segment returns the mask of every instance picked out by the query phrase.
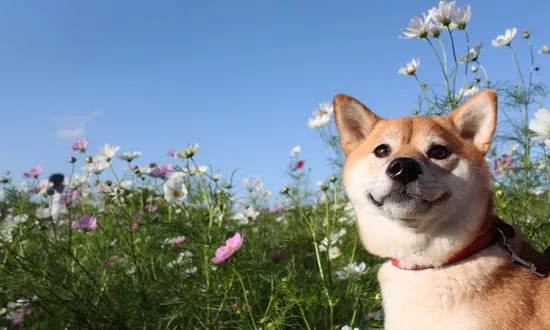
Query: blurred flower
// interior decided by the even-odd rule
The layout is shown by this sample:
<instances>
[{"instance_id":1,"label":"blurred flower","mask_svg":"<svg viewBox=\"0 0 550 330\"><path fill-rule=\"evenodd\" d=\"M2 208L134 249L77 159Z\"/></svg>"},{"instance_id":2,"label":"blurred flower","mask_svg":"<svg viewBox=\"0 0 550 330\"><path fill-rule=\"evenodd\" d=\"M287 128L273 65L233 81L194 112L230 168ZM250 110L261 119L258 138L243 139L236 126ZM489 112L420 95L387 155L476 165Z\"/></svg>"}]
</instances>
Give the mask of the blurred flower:
<instances>
[{"instance_id":1,"label":"blurred flower","mask_svg":"<svg viewBox=\"0 0 550 330\"><path fill-rule=\"evenodd\" d=\"M185 252L181 252L176 259L168 263L168 268L172 268L177 265L181 265L186 264L191 262L191 260L189 260L193 257L193 253L189 251L183 251Z\"/></svg>"},{"instance_id":2,"label":"blurred flower","mask_svg":"<svg viewBox=\"0 0 550 330\"><path fill-rule=\"evenodd\" d=\"M528 30L524 29L522 32L522 37L526 39L530 38L530 32Z\"/></svg>"},{"instance_id":3,"label":"blurred flower","mask_svg":"<svg viewBox=\"0 0 550 330\"><path fill-rule=\"evenodd\" d=\"M174 170L171 164L167 164L160 167L156 167L151 170L148 174L150 176L156 178L164 178L174 171Z\"/></svg>"},{"instance_id":4,"label":"blurred flower","mask_svg":"<svg viewBox=\"0 0 550 330\"><path fill-rule=\"evenodd\" d=\"M476 73L478 70L477 66L473 65L471 67L471 71L474 73Z\"/></svg>"},{"instance_id":5,"label":"blurred flower","mask_svg":"<svg viewBox=\"0 0 550 330\"><path fill-rule=\"evenodd\" d=\"M196 142L195 144L188 146L187 148L180 152L176 152L174 156L175 158L186 159L191 158L195 155L199 148L199 146Z\"/></svg>"},{"instance_id":6,"label":"blurred flower","mask_svg":"<svg viewBox=\"0 0 550 330\"><path fill-rule=\"evenodd\" d=\"M470 19L472 14L470 5L466 5L468 6L465 8L458 8L454 11L453 15L453 19L450 28L453 29L457 28L462 30L465 29L467 24Z\"/></svg>"},{"instance_id":7,"label":"blurred flower","mask_svg":"<svg viewBox=\"0 0 550 330\"><path fill-rule=\"evenodd\" d=\"M229 259L233 254L239 250L243 242L243 238L240 233L236 233L233 237L229 238L224 245L220 247L216 250L215 257L210 260L216 264L222 263Z\"/></svg>"},{"instance_id":8,"label":"blurred flower","mask_svg":"<svg viewBox=\"0 0 550 330\"><path fill-rule=\"evenodd\" d=\"M364 261L360 263L353 263L349 265L345 266L344 266L342 271L337 271L336 273L337 277L341 280L347 278L349 273L350 277L363 275L364 274L368 272L368 269Z\"/></svg>"},{"instance_id":9,"label":"blurred flower","mask_svg":"<svg viewBox=\"0 0 550 330\"><path fill-rule=\"evenodd\" d=\"M298 146L296 146L291 150L290 155L292 157L296 156L301 152L301 148L298 144Z\"/></svg>"},{"instance_id":10,"label":"blurred flower","mask_svg":"<svg viewBox=\"0 0 550 330\"><path fill-rule=\"evenodd\" d=\"M99 149L99 155L101 155L105 157L108 162L116 153L120 148L121 147L117 146L107 144L105 145Z\"/></svg>"},{"instance_id":11,"label":"blurred flower","mask_svg":"<svg viewBox=\"0 0 550 330\"><path fill-rule=\"evenodd\" d=\"M512 157L510 154L506 154L494 160L494 170L496 177L500 177L504 176L505 172L510 169L514 168L514 165Z\"/></svg>"},{"instance_id":12,"label":"blurred flower","mask_svg":"<svg viewBox=\"0 0 550 330\"><path fill-rule=\"evenodd\" d=\"M404 36L400 36L401 38L410 39L435 38L439 37L440 31L440 27L432 23L432 19L430 15L426 16L423 12L423 18L418 17L414 17L409 21L409 27L401 29Z\"/></svg>"},{"instance_id":13,"label":"blurred flower","mask_svg":"<svg viewBox=\"0 0 550 330\"><path fill-rule=\"evenodd\" d=\"M171 245L173 247L177 246L185 242L186 238L187 237L183 236L184 235L180 236L167 240L167 243Z\"/></svg>"},{"instance_id":14,"label":"blurred flower","mask_svg":"<svg viewBox=\"0 0 550 330\"><path fill-rule=\"evenodd\" d=\"M492 44L494 47L509 46L512 41L514 38L517 32L517 28L512 28L510 29L506 29L504 35L498 35L496 39L492 40Z\"/></svg>"},{"instance_id":15,"label":"blurred flower","mask_svg":"<svg viewBox=\"0 0 550 330\"><path fill-rule=\"evenodd\" d=\"M341 254L341 252L339 248L337 247L330 247L328 251L329 257L332 260L340 256Z\"/></svg>"},{"instance_id":16,"label":"blurred flower","mask_svg":"<svg viewBox=\"0 0 550 330\"><path fill-rule=\"evenodd\" d=\"M347 325L343 326L339 329L342 330L361 330L358 328L353 328Z\"/></svg>"},{"instance_id":17,"label":"blurred flower","mask_svg":"<svg viewBox=\"0 0 550 330\"><path fill-rule=\"evenodd\" d=\"M176 151L170 150L170 152L169 150L167 154L170 158L171 157L175 158L176 152Z\"/></svg>"},{"instance_id":18,"label":"blurred flower","mask_svg":"<svg viewBox=\"0 0 550 330\"><path fill-rule=\"evenodd\" d=\"M42 173L43 169L41 165L39 165L35 167L30 169L29 171L24 173L23 175L25 179L37 179L40 174Z\"/></svg>"},{"instance_id":19,"label":"blurred flower","mask_svg":"<svg viewBox=\"0 0 550 330\"><path fill-rule=\"evenodd\" d=\"M465 55L461 57L456 61L459 63L464 64L468 62L473 62L477 61L478 58L481 50L483 46L483 42L480 43L480 44L473 48L469 50L468 54ZM473 72L473 68L472 66L472 70Z\"/></svg>"},{"instance_id":20,"label":"blurred flower","mask_svg":"<svg viewBox=\"0 0 550 330\"><path fill-rule=\"evenodd\" d=\"M216 182L220 180L222 178L222 174L216 173L218 174L213 174L211 178L212 180Z\"/></svg>"},{"instance_id":21,"label":"blurred flower","mask_svg":"<svg viewBox=\"0 0 550 330\"><path fill-rule=\"evenodd\" d=\"M29 304L27 304L20 309L14 312L12 320L12 324L15 325L17 325L23 323L25 315L27 315L31 314L32 310L32 306L31 308Z\"/></svg>"},{"instance_id":22,"label":"blurred flower","mask_svg":"<svg viewBox=\"0 0 550 330\"><path fill-rule=\"evenodd\" d=\"M330 122L330 116L332 115L333 111L333 106L329 103L321 103L313 112L314 117L309 119L308 120L308 127L313 128L318 128L324 126Z\"/></svg>"},{"instance_id":23,"label":"blurred flower","mask_svg":"<svg viewBox=\"0 0 550 330\"><path fill-rule=\"evenodd\" d=\"M543 45L538 51L539 54L550 54L550 46L548 45Z\"/></svg>"},{"instance_id":24,"label":"blurred flower","mask_svg":"<svg viewBox=\"0 0 550 330\"><path fill-rule=\"evenodd\" d=\"M85 153L88 146L89 140L85 137L75 141L71 146L72 151L77 152Z\"/></svg>"},{"instance_id":25,"label":"blurred flower","mask_svg":"<svg viewBox=\"0 0 550 330\"><path fill-rule=\"evenodd\" d=\"M479 92L479 88L477 86L469 85L462 88L460 89L456 95L455 98L456 101L459 102L464 99L472 96L478 93Z\"/></svg>"},{"instance_id":26,"label":"blurred flower","mask_svg":"<svg viewBox=\"0 0 550 330\"><path fill-rule=\"evenodd\" d=\"M516 144L512 145L509 152L510 154L514 154L518 152L517 151L520 149L520 145L519 144Z\"/></svg>"},{"instance_id":27,"label":"blurred flower","mask_svg":"<svg viewBox=\"0 0 550 330\"><path fill-rule=\"evenodd\" d=\"M72 229L76 231L91 231L96 229L97 227L97 220L95 217L88 215L83 215L80 219L76 220L74 220L71 226Z\"/></svg>"},{"instance_id":28,"label":"blurred flower","mask_svg":"<svg viewBox=\"0 0 550 330\"><path fill-rule=\"evenodd\" d=\"M535 118L531 120L529 125L529 129L535 133L533 140L535 141L544 142L545 145L550 147L550 110L543 108L541 108L534 114Z\"/></svg>"},{"instance_id":29,"label":"blurred flower","mask_svg":"<svg viewBox=\"0 0 550 330\"><path fill-rule=\"evenodd\" d=\"M84 172L88 173L89 174L94 174L98 175L100 174L105 170L110 167L110 165L106 157L102 155L97 155L99 156L92 157L91 162L90 162L82 168Z\"/></svg>"},{"instance_id":30,"label":"blurred flower","mask_svg":"<svg viewBox=\"0 0 550 330\"><path fill-rule=\"evenodd\" d=\"M130 162L137 158L141 156L142 153L140 152L127 152L119 155L117 155L117 158Z\"/></svg>"},{"instance_id":31,"label":"blurred flower","mask_svg":"<svg viewBox=\"0 0 550 330\"><path fill-rule=\"evenodd\" d=\"M400 70L397 72L403 75L415 75L416 70L417 70L420 65L420 60L417 58L413 58L412 61L406 64L406 67L398 69Z\"/></svg>"},{"instance_id":32,"label":"blurred flower","mask_svg":"<svg viewBox=\"0 0 550 330\"><path fill-rule=\"evenodd\" d=\"M270 260L274 262L279 262L283 260L283 254L279 252L274 252L270 254Z\"/></svg>"},{"instance_id":33,"label":"blurred flower","mask_svg":"<svg viewBox=\"0 0 550 330\"><path fill-rule=\"evenodd\" d=\"M438 23L443 26L452 28L451 23L453 23L453 19L455 15L455 1L448 2L440 1L439 3L439 7L434 7L429 10L429 14L428 16Z\"/></svg>"},{"instance_id":34,"label":"blurred flower","mask_svg":"<svg viewBox=\"0 0 550 330\"><path fill-rule=\"evenodd\" d=\"M177 177L172 177L167 180L164 184L163 188L164 192L164 198L170 203L177 204L183 202L187 196L187 188L185 184L185 181L183 177L179 177L175 176Z\"/></svg>"},{"instance_id":35,"label":"blurred flower","mask_svg":"<svg viewBox=\"0 0 550 330\"><path fill-rule=\"evenodd\" d=\"M294 167L293 167L291 171L295 171L299 169L303 169L304 168L304 164L305 164L303 160L299 160L301 161L298 161Z\"/></svg>"}]
</instances>

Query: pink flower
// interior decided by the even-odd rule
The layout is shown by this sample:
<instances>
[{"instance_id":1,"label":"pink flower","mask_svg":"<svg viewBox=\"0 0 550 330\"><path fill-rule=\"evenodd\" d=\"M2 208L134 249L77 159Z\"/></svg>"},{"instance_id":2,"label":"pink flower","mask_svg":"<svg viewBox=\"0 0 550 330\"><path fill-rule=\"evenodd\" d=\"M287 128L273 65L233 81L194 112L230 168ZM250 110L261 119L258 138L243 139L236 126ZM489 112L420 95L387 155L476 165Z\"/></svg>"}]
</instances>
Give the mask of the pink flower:
<instances>
[{"instance_id":1,"label":"pink flower","mask_svg":"<svg viewBox=\"0 0 550 330\"><path fill-rule=\"evenodd\" d=\"M23 174L24 178L29 179L33 178L36 179L41 174L43 170L42 166L39 165L31 169L27 172Z\"/></svg>"},{"instance_id":2,"label":"pink flower","mask_svg":"<svg viewBox=\"0 0 550 330\"><path fill-rule=\"evenodd\" d=\"M171 157L175 158L175 156L176 152L172 150L169 150L171 151L167 151L169 152L167 153L169 157Z\"/></svg>"},{"instance_id":3,"label":"pink flower","mask_svg":"<svg viewBox=\"0 0 550 330\"><path fill-rule=\"evenodd\" d=\"M494 170L496 177L500 177L504 176L506 170L512 169L515 167L513 161L512 157L510 154L506 154L494 160Z\"/></svg>"},{"instance_id":4,"label":"pink flower","mask_svg":"<svg viewBox=\"0 0 550 330\"><path fill-rule=\"evenodd\" d=\"M91 231L96 229L97 227L97 220L95 217L88 215L83 215L80 219L76 220L74 220L71 226L73 230L78 231Z\"/></svg>"},{"instance_id":5,"label":"pink flower","mask_svg":"<svg viewBox=\"0 0 550 330\"><path fill-rule=\"evenodd\" d=\"M130 226L130 231L135 231L138 227L139 226L138 222L133 222Z\"/></svg>"},{"instance_id":6,"label":"pink flower","mask_svg":"<svg viewBox=\"0 0 550 330\"><path fill-rule=\"evenodd\" d=\"M28 304L24 306L22 310L15 311L14 316L12 322L13 325L17 325L23 323L25 315L27 315L31 314L32 310L32 306L31 308Z\"/></svg>"},{"instance_id":7,"label":"pink flower","mask_svg":"<svg viewBox=\"0 0 550 330\"><path fill-rule=\"evenodd\" d=\"M68 205L78 198L79 194L81 194L81 188L78 188L78 189L68 192L64 196L60 198L59 203L59 204L64 205Z\"/></svg>"},{"instance_id":8,"label":"pink flower","mask_svg":"<svg viewBox=\"0 0 550 330\"><path fill-rule=\"evenodd\" d=\"M85 153L86 150L89 142L87 138L85 137L75 141L71 146L71 148L74 152L78 152Z\"/></svg>"},{"instance_id":9,"label":"pink flower","mask_svg":"<svg viewBox=\"0 0 550 330\"><path fill-rule=\"evenodd\" d=\"M304 166L304 161L302 160L298 161L297 163L292 170L293 171L297 171L295 170L302 169Z\"/></svg>"},{"instance_id":10,"label":"pink flower","mask_svg":"<svg viewBox=\"0 0 550 330\"><path fill-rule=\"evenodd\" d=\"M174 241L170 244L174 247L177 246L181 244L185 241L186 237L182 235L183 236L180 236L174 239Z\"/></svg>"},{"instance_id":11,"label":"pink flower","mask_svg":"<svg viewBox=\"0 0 550 330\"><path fill-rule=\"evenodd\" d=\"M224 245L218 248L215 253L215 257L210 260L216 264L223 263L236 252L240 249L241 245L242 245L243 239L240 233L236 233L233 237L229 238Z\"/></svg>"},{"instance_id":12,"label":"pink flower","mask_svg":"<svg viewBox=\"0 0 550 330\"><path fill-rule=\"evenodd\" d=\"M149 174L149 176L156 178L162 178L167 177L170 173L174 171L174 170L171 164L167 164L169 165L162 165L164 166L154 168Z\"/></svg>"}]
</instances>

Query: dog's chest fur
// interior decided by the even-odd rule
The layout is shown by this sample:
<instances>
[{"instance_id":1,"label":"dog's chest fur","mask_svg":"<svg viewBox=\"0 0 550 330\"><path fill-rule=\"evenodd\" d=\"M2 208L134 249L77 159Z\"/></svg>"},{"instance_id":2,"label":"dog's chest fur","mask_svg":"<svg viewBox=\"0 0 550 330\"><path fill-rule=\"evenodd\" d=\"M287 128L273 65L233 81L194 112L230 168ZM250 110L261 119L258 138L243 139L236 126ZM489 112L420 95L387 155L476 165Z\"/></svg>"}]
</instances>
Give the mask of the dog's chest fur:
<instances>
[{"instance_id":1,"label":"dog's chest fur","mask_svg":"<svg viewBox=\"0 0 550 330\"><path fill-rule=\"evenodd\" d=\"M385 328L389 330L398 329L447 329L464 330L487 329L514 329L511 325L517 323L527 325L523 320L535 321L527 316L536 310L538 306L529 306L530 297L523 297L521 292L515 296L510 296L504 292L495 294L495 272L508 262L502 249L496 245L449 267L416 271L401 270L393 266L388 262L381 267L378 276L384 300L385 318ZM537 278L535 283L547 280ZM528 283L517 283L522 286Z\"/></svg>"}]
</instances>

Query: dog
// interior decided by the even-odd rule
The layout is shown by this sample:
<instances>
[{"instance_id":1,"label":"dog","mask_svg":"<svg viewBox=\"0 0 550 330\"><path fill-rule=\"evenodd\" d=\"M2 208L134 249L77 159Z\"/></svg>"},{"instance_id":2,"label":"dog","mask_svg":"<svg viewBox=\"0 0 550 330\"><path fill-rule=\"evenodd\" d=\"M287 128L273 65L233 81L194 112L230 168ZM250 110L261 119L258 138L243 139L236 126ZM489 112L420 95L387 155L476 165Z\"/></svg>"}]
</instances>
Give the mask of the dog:
<instances>
[{"instance_id":1,"label":"dog","mask_svg":"<svg viewBox=\"0 0 550 330\"><path fill-rule=\"evenodd\" d=\"M386 119L379 117L356 99L342 94L336 95L333 102L335 121L346 160L343 171L343 185L356 213L358 231L362 243L371 254L390 259L379 268L378 275L383 301L386 329L515 329L550 329L550 278L546 277L550 268L550 259L527 244L519 231L492 214L492 206L489 169L484 157L490 147L497 120L497 94L493 91L485 91L475 95L447 116Z\"/></svg>"}]
</instances>

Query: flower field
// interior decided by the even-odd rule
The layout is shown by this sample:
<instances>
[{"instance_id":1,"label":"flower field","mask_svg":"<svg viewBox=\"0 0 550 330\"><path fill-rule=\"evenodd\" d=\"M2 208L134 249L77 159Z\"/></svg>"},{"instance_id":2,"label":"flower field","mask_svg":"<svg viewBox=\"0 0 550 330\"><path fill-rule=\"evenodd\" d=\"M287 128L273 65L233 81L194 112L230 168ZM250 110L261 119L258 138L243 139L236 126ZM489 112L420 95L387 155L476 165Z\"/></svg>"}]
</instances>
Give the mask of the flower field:
<instances>
[{"instance_id":1,"label":"flower field","mask_svg":"<svg viewBox=\"0 0 550 330\"><path fill-rule=\"evenodd\" d=\"M376 278L377 269L384 260L368 254L361 245L356 232L354 214L342 188L341 175L343 156L335 131L331 103L320 103L307 123L333 151L334 174L321 182L311 183L306 166L316 166L301 157L301 148L297 146L289 151L286 188L272 193L257 176L236 183L231 173L218 173L196 161L196 155L201 152L199 144L191 144L177 151L168 152L170 163L140 163L141 154L115 145L94 146L94 141L82 138L67 146L67 169L46 169L39 165L26 171L14 170L0 177L0 328L71 329L85 328L134 329L383 329L382 300ZM433 51L433 58L421 60L416 57L394 72L405 76L403 84L418 85L418 104L411 116L446 114L480 90L495 89L499 96L499 128L487 161L492 169L495 213L521 229L534 246L543 251L550 243L550 114L546 98L550 91L539 73L550 62L550 46L541 44L530 32L509 28L491 41L472 43L475 38L468 26L472 13L471 7L459 8L452 2L443 1L426 13L413 18L402 31L403 43L423 43ZM509 81L491 81L484 65L484 44L501 49L499 56L510 56ZM441 73L439 81L424 81L422 71L425 66ZM125 170L115 171L122 163Z\"/></svg>"}]
</instances>

